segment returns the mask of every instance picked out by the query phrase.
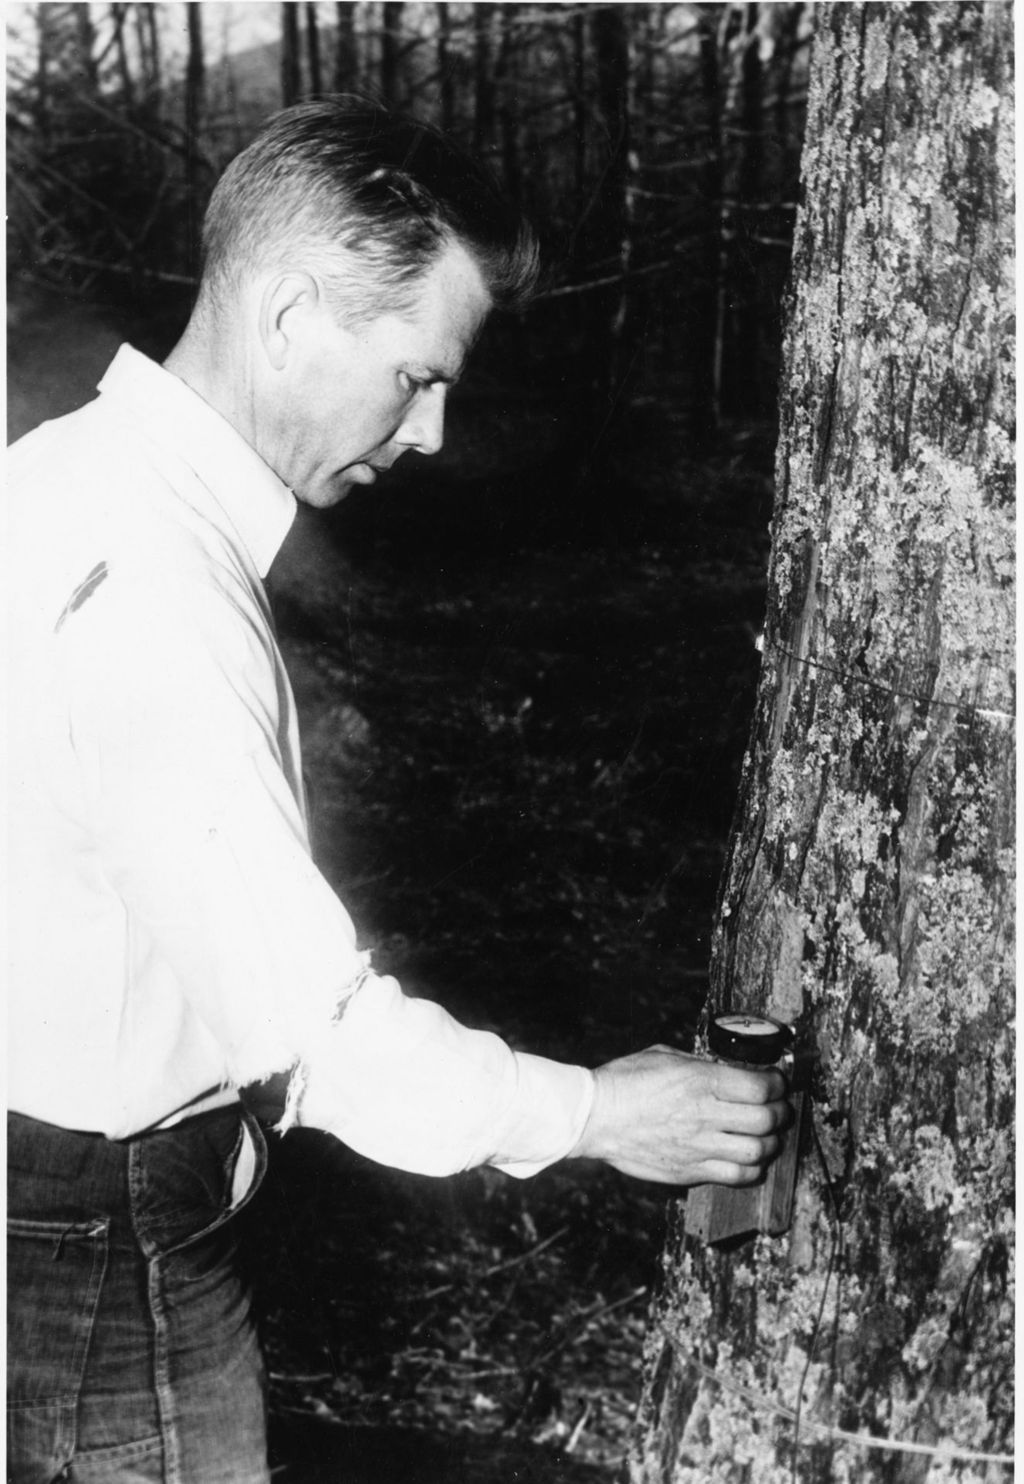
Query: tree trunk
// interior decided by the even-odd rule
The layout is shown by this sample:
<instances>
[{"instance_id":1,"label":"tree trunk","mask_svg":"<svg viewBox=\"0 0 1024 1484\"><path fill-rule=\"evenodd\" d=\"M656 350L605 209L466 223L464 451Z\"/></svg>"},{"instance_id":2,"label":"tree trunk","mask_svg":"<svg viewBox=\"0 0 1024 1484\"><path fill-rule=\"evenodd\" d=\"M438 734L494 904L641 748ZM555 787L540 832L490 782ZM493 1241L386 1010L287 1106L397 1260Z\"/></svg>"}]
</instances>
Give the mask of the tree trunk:
<instances>
[{"instance_id":1,"label":"tree trunk","mask_svg":"<svg viewBox=\"0 0 1024 1484\"><path fill-rule=\"evenodd\" d=\"M791 3L782 8L775 48L775 58L777 69L777 88L775 106L775 131L777 138L787 146L792 133L790 92L795 58L801 45L800 32L804 5L800 3Z\"/></svg>"},{"instance_id":2,"label":"tree trunk","mask_svg":"<svg viewBox=\"0 0 1024 1484\"><path fill-rule=\"evenodd\" d=\"M150 72L152 80L152 100L154 112L159 115L163 92L162 64L157 12L155 6L148 6L144 13L146 29L148 37L148 48Z\"/></svg>"},{"instance_id":3,"label":"tree trunk","mask_svg":"<svg viewBox=\"0 0 1024 1484\"><path fill-rule=\"evenodd\" d=\"M600 293L593 302L593 314L599 325L594 358L605 398L618 399L632 371L636 350L633 316L634 305L628 279L633 260L636 161L632 136L632 74L631 15L628 6L612 4L596 8L591 17L591 33L596 66L598 113L600 127L601 187L583 234L585 250L599 276L618 275L620 280Z\"/></svg>"},{"instance_id":4,"label":"tree trunk","mask_svg":"<svg viewBox=\"0 0 1024 1484\"><path fill-rule=\"evenodd\" d=\"M490 146L493 135L496 108L494 79L491 58L491 41L492 7L486 4L474 4L472 11L474 35L474 151L479 154L484 154Z\"/></svg>"},{"instance_id":5,"label":"tree trunk","mask_svg":"<svg viewBox=\"0 0 1024 1484\"><path fill-rule=\"evenodd\" d=\"M722 216L724 172L723 149L723 115L729 93L722 76L722 57L726 56L736 17L732 7L703 6L698 15L701 89L706 125L703 163L699 173L698 193L702 222L702 248L691 339L694 380L691 426L695 450L700 453L717 429L720 420L721 366L724 311Z\"/></svg>"},{"instance_id":6,"label":"tree trunk","mask_svg":"<svg viewBox=\"0 0 1024 1484\"><path fill-rule=\"evenodd\" d=\"M338 0L335 6L336 24L336 42L334 68L334 89L340 92L353 88L358 84L359 66L355 19L356 0Z\"/></svg>"},{"instance_id":7,"label":"tree trunk","mask_svg":"<svg viewBox=\"0 0 1024 1484\"><path fill-rule=\"evenodd\" d=\"M36 5L34 13L37 49L35 79L35 92L33 113L35 126L40 141L45 145L49 143L51 124L51 57L52 19L50 6L41 3Z\"/></svg>"},{"instance_id":8,"label":"tree trunk","mask_svg":"<svg viewBox=\"0 0 1024 1484\"><path fill-rule=\"evenodd\" d=\"M503 182L506 190L512 200L522 201L522 174L519 135L518 60L516 47L514 6L503 2L497 9L500 30L498 51L494 72L494 80L499 101L498 114L500 130Z\"/></svg>"},{"instance_id":9,"label":"tree trunk","mask_svg":"<svg viewBox=\"0 0 1024 1484\"><path fill-rule=\"evenodd\" d=\"M308 0L305 8L307 52L311 96L318 97L323 94L323 82L316 0Z\"/></svg>"},{"instance_id":10,"label":"tree trunk","mask_svg":"<svg viewBox=\"0 0 1024 1484\"><path fill-rule=\"evenodd\" d=\"M587 120L588 116L586 74L587 42L587 20L585 11L578 9L572 19L573 75L572 98L573 120L573 173L576 222L581 222L586 207L587 191Z\"/></svg>"},{"instance_id":11,"label":"tree trunk","mask_svg":"<svg viewBox=\"0 0 1024 1484\"><path fill-rule=\"evenodd\" d=\"M451 49L451 18L448 0L437 0L435 7L437 18L437 63L439 79L440 111L440 123L443 130L448 133L453 129L455 120L455 90L456 62Z\"/></svg>"},{"instance_id":12,"label":"tree trunk","mask_svg":"<svg viewBox=\"0 0 1024 1484\"><path fill-rule=\"evenodd\" d=\"M111 4L110 10L114 28L114 39L123 99L126 111L130 113L134 108L135 102L134 87L129 64L124 32L127 15L127 3Z\"/></svg>"},{"instance_id":13,"label":"tree trunk","mask_svg":"<svg viewBox=\"0 0 1024 1484\"><path fill-rule=\"evenodd\" d=\"M763 71L760 57L759 4L747 3L745 8L745 28L741 69L740 156L736 179L736 198L731 211L731 267L728 274L732 299L727 338L730 364L722 399L732 417L754 419L765 414L760 382L761 350L761 307L762 253L757 241L761 228L759 209L763 196Z\"/></svg>"},{"instance_id":14,"label":"tree trunk","mask_svg":"<svg viewBox=\"0 0 1024 1484\"><path fill-rule=\"evenodd\" d=\"M94 97L98 90L98 74L95 57L95 32L90 7L86 5L78 5L75 11L81 61L85 81L90 97Z\"/></svg>"},{"instance_id":15,"label":"tree trunk","mask_svg":"<svg viewBox=\"0 0 1024 1484\"><path fill-rule=\"evenodd\" d=\"M668 1250L666 1291L651 1335L634 1483L819 1484L1003 1479L1012 1442L1013 1311L1008 1285L1013 1204L1012 776L1013 534L1012 12L1009 3L820 6L787 341L764 667L713 947L711 1008L753 1009L802 1025L817 1059L812 1085L813 1131L798 1174L793 1224L785 1236L738 1239L725 1251L678 1230Z\"/></svg>"},{"instance_id":16,"label":"tree trunk","mask_svg":"<svg viewBox=\"0 0 1024 1484\"><path fill-rule=\"evenodd\" d=\"M282 30L281 53L281 86L282 106L288 107L298 102L301 94L301 72L298 0L283 0L281 7Z\"/></svg>"},{"instance_id":17,"label":"tree trunk","mask_svg":"<svg viewBox=\"0 0 1024 1484\"><path fill-rule=\"evenodd\" d=\"M187 10L188 46L185 82L184 113L186 160L187 247L190 273L197 275L200 256L201 222L205 206L201 184L202 160L200 141L205 94L205 60L201 8L199 4L189 4Z\"/></svg>"},{"instance_id":18,"label":"tree trunk","mask_svg":"<svg viewBox=\"0 0 1024 1484\"><path fill-rule=\"evenodd\" d=\"M382 0L382 28L380 84L383 101L387 107L398 107L400 102L399 70L402 32L402 14L404 0Z\"/></svg>"}]
</instances>

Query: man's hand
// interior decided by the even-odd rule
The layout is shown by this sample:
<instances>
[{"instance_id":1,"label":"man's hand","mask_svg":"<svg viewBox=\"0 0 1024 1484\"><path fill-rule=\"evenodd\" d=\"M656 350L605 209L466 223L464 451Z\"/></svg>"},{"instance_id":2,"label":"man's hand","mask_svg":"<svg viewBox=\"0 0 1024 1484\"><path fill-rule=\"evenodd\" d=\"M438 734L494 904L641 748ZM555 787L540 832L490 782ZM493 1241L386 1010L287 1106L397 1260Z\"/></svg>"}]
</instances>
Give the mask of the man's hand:
<instances>
[{"instance_id":1,"label":"man's hand","mask_svg":"<svg viewBox=\"0 0 1024 1484\"><path fill-rule=\"evenodd\" d=\"M571 1157L600 1158L628 1175L646 1180L683 1185L714 1183L734 1186L754 1183L780 1148L777 1134L793 1116L785 1097L785 1080L778 1070L741 1069L690 1056L662 1045L614 1061L596 1069L596 1096L588 1123Z\"/></svg>"}]
</instances>

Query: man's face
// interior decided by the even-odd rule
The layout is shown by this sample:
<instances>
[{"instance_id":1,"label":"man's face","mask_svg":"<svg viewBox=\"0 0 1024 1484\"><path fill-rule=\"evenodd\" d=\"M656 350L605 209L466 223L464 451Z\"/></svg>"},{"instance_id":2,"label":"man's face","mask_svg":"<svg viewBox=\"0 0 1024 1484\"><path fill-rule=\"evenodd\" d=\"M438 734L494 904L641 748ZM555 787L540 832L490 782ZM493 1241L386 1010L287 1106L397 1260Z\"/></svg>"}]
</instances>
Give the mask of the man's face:
<instances>
[{"instance_id":1,"label":"man's face","mask_svg":"<svg viewBox=\"0 0 1024 1484\"><path fill-rule=\"evenodd\" d=\"M442 448L446 390L457 378L490 310L490 298L475 262L460 245L450 244L418 281L415 302L408 311L384 314L352 329L338 323L323 298L305 320L260 431L260 452L301 501L321 509L337 503L357 484L370 484L410 448L429 455Z\"/></svg>"}]
</instances>

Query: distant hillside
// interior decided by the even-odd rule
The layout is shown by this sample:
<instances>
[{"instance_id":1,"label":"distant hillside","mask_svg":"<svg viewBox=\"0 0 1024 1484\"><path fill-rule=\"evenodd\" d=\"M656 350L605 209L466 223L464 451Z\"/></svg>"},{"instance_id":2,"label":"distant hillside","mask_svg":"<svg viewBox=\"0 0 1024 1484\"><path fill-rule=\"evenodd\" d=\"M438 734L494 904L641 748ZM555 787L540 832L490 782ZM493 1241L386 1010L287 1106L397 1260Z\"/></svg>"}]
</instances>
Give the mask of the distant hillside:
<instances>
[{"instance_id":1,"label":"distant hillside","mask_svg":"<svg viewBox=\"0 0 1024 1484\"><path fill-rule=\"evenodd\" d=\"M217 163L222 163L246 143L263 119L281 106L281 44L275 40L226 55L210 65L207 78L207 129L210 136L210 151Z\"/></svg>"},{"instance_id":2,"label":"distant hillside","mask_svg":"<svg viewBox=\"0 0 1024 1484\"><path fill-rule=\"evenodd\" d=\"M208 80L211 100L236 98L239 107L265 110L281 105L281 46L279 41L270 41L226 56L210 67ZM329 53L333 52L333 36L324 35L322 44Z\"/></svg>"}]
</instances>

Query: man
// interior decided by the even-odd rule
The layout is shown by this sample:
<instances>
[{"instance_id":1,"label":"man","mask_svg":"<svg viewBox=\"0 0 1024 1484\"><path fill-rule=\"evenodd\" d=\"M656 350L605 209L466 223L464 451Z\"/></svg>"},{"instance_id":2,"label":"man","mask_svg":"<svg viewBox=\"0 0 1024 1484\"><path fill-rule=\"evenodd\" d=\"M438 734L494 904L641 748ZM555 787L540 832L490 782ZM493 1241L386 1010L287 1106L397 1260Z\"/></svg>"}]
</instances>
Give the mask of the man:
<instances>
[{"instance_id":1,"label":"man","mask_svg":"<svg viewBox=\"0 0 1024 1484\"><path fill-rule=\"evenodd\" d=\"M295 711L262 585L300 501L326 508L409 452L441 448L445 400L492 308L522 299L536 277L536 246L479 170L430 129L383 112L322 102L280 114L225 172L207 211L201 288L188 328L162 368L123 346L90 405L24 438L10 453L11 625L10 1351L9 1468L14 1481L173 1481L178 1484L253 1484L266 1478L261 1366L243 1289L233 1267L231 1217L252 1194L266 1161L263 1136L240 1094L285 1082L279 1126L320 1126L379 1162L438 1175L486 1163L524 1177L563 1157L596 1157L638 1177L677 1183L756 1181L787 1117L783 1081L654 1048L591 1071L513 1052L496 1036L463 1028L436 1005L408 998L358 950L351 920L310 860Z\"/></svg>"}]
</instances>

